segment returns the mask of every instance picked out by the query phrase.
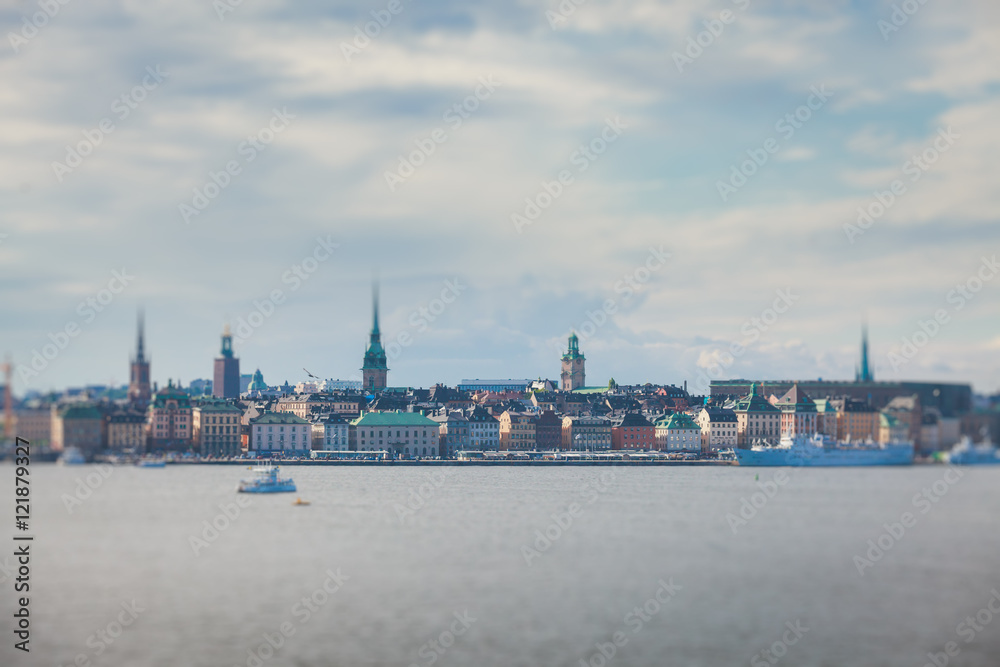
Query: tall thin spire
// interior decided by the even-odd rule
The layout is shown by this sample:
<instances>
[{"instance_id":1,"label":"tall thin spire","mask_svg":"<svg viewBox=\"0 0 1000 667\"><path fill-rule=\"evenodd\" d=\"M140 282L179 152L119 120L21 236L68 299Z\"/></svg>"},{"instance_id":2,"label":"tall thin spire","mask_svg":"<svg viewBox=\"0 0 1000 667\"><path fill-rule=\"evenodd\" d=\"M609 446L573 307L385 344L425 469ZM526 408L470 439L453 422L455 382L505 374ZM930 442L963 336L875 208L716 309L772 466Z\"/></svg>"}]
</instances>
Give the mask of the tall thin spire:
<instances>
[{"instance_id":1,"label":"tall thin spire","mask_svg":"<svg viewBox=\"0 0 1000 667\"><path fill-rule=\"evenodd\" d=\"M379 284L377 279L372 282L373 324L371 334L373 338L380 335L378 318L379 304Z\"/></svg>"},{"instance_id":2,"label":"tall thin spire","mask_svg":"<svg viewBox=\"0 0 1000 667\"><path fill-rule=\"evenodd\" d=\"M138 312L137 331L137 340L136 361L141 363L145 361L144 354L144 309L140 307Z\"/></svg>"},{"instance_id":3,"label":"tall thin spire","mask_svg":"<svg viewBox=\"0 0 1000 667\"><path fill-rule=\"evenodd\" d=\"M856 382L872 382L874 379L870 364L869 355L868 327L866 319L862 326L862 331L860 365L856 371Z\"/></svg>"},{"instance_id":4,"label":"tall thin spire","mask_svg":"<svg viewBox=\"0 0 1000 667\"><path fill-rule=\"evenodd\" d=\"M374 393L385 389L387 378L387 356L381 342L378 320L379 298L379 287L378 280L374 278L372 287L373 321L369 345L365 354L362 370L363 374L363 386L365 390Z\"/></svg>"}]
</instances>

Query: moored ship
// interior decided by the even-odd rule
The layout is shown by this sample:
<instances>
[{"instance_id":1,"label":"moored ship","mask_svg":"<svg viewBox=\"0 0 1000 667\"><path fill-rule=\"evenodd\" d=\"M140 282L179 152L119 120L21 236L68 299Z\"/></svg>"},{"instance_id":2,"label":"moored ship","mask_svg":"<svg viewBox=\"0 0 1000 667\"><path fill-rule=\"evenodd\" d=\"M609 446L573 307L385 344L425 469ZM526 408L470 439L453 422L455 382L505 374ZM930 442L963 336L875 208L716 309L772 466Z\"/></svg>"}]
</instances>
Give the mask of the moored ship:
<instances>
[{"instance_id":1,"label":"moored ship","mask_svg":"<svg viewBox=\"0 0 1000 667\"><path fill-rule=\"evenodd\" d=\"M898 442L886 444L864 443L854 444L836 443L818 434L811 437L803 435L792 437L783 435L778 445L755 445L749 449L735 449L735 455L740 466L786 466L819 467L911 465L914 458L914 446L912 442Z\"/></svg>"},{"instance_id":2,"label":"moored ship","mask_svg":"<svg viewBox=\"0 0 1000 667\"><path fill-rule=\"evenodd\" d=\"M974 444L969 436L965 436L948 453L947 458L949 463L955 465L989 465L1000 464L1000 451L989 438L978 444Z\"/></svg>"}]
</instances>

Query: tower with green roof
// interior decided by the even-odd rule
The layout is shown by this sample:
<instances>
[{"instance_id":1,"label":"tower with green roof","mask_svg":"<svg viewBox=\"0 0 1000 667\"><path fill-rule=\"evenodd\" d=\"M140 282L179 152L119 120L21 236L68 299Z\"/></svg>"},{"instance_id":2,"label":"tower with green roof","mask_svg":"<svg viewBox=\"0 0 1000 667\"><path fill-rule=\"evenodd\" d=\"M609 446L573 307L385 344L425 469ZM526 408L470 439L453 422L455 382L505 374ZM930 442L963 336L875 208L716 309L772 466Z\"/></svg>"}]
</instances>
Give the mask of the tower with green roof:
<instances>
[{"instance_id":1,"label":"tower with green roof","mask_svg":"<svg viewBox=\"0 0 1000 667\"><path fill-rule=\"evenodd\" d=\"M579 349L579 340L575 332L571 332L568 341L568 347L567 351L561 358L562 365L561 382L561 389L565 391L572 391L585 385L585 358Z\"/></svg>"},{"instance_id":2,"label":"tower with green roof","mask_svg":"<svg viewBox=\"0 0 1000 667\"><path fill-rule=\"evenodd\" d=\"M374 282L372 295L373 307L373 323L370 335L369 345L364 356L363 367L363 390L373 393L380 392L386 388L388 367L386 353L381 343L381 339L378 320L378 301L379 297L378 284Z\"/></svg>"}]
</instances>

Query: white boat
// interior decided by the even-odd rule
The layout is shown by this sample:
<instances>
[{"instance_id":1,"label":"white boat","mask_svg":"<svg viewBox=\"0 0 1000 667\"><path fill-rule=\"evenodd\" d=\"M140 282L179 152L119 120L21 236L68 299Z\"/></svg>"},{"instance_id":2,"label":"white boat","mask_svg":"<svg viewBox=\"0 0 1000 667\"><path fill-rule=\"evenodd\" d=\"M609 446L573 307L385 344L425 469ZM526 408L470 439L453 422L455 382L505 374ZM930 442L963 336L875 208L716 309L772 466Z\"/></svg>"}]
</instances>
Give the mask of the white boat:
<instances>
[{"instance_id":1,"label":"white boat","mask_svg":"<svg viewBox=\"0 0 1000 667\"><path fill-rule=\"evenodd\" d=\"M912 442L900 442L881 445L876 443L859 443L855 444L837 443L819 434L810 437L806 435L782 436L779 444L774 446L763 444L755 445L749 449L734 449L736 458L740 466L790 466L815 467L911 465L914 457L914 446Z\"/></svg>"},{"instance_id":2,"label":"white boat","mask_svg":"<svg viewBox=\"0 0 1000 667\"><path fill-rule=\"evenodd\" d=\"M71 446L66 448L58 458L56 463L63 465L81 465L86 463L86 459L80 449L74 446Z\"/></svg>"},{"instance_id":3,"label":"white boat","mask_svg":"<svg viewBox=\"0 0 1000 667\"><path fill-rule=\"evenodd\" d=\"M249 493L270 493L293 492L297 490L293 480L289 478L282 479L278 477L279 468L268 464L251 468L256 475L256 478L241 480L237 488L238 492Z\"/></svg>"},{"instance_id":4,"label":"white boat","mask_svg":"<svg viewBox=\"0 0 1000 667\"><path fill-rule=\"evenodd\" d=\"M1000 464L1000 451L989 438L978 444L974 444L969 436L964 436L948 453L947 457L949 464L960 465L987 465Z\"/></svg>"}]
</instances>

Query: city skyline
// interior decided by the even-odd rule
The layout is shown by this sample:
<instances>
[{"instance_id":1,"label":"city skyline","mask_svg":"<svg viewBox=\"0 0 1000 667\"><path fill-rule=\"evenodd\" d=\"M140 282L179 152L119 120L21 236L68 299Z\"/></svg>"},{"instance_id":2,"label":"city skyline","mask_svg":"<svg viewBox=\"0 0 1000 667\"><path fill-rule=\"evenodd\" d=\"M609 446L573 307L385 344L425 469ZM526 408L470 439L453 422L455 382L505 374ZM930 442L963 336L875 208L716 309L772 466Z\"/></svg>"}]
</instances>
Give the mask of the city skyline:
<instances>
[{"instance_id":1,"label":"city skyline","mask_svg":"<svg viewBox=\"0 0 1000 667\"><path fill-rule=\"evenodd\" d=\"M607 380L598 378L589 383L583 381L583 364L585 352L580 345L581 338L575 330L571 330L556 360L561 364L562 372L554 374L536 374L478 375L464 374L461 380L522 377L550 381L557 388L567 388L569 360L579 358L579 376L572 387L603 386L613 379L616 385L635 386L646 384L684 386L693 395L709 394L709 383L715 381L746 380L777 383L815 380L851 383L892 382L897 381L921 382L927 379L908 377L877 378L870 365L869 329L867 322L861 325L853 378L789 376L759 377L740 376L725 373L731 367L723 363L705 369L695 378L670 379L654 378L638 381L619 381L609 376ZM363 367L352 373L315 375L304 366L287 378L272 375L269 370L264 373L270 386L294 385L311 379L321 383L328 380L357 382L364 392L373 393L365 384L364 368L382 368L382 380L373 386L376 394L386 387L430 387L435 385L456 386L461 384L459 379L433 379L422 383L394 382L391 374L386 381L387 362L391 362L396 350L406 350L408 338L398 336L382 347L379 322L379 284L372 282L371 326L363 355ZM182 375L164 371L163 382L159 382L146 351L145 309L139 308L133 349L129 354L129 373L133 378L121 384L113 380L106 385L95 381L45 390L29 387L28 392L35 393L87 386L105 386L115 388L141 386L145 380L147 395L150 387L165 386L171 382L181 387ZM241 340L228 322L223 327L221 337L222 352L213 359L213 372L202 376L197 374L188 377L185 383L212 381L219 374L220 363L236 363L232 372L238 372L241 359L233 341ZM229 381L238 385L238 377L247 378L262 370L260 365L244 365L244 371ZM21 377L42 376L44 372L33 371L28 363L20 373ZM972 384L959 380L939 380L932 381L956 384ZM13 365L13 376L18 379L18 365ZM47 349L61 351L53 341ZM978 390L973 384L974 392L985 395L991 392ZM244 323L248 331L253 331L253 325Z\"/></svg>"},{"instance_id":2,"label":"city skyline","mask_svg":"<svg viewBox=\"0 0 1000 667\"><path fill-rule=\"evenodd\" d=\"M302 367L332 378L352 374L368 324L364 306L371 266L382 269L384 342L409 332L414 342L389 362L398 383L456 382L466 376L556 376L564 338L593 318L607 321L582 340L592 377L626 382L694 380L735 342L749 345L727 368L733 377L854 377L859 323L870 320L873 370L879 378L971 382L981 393L1000 390L996 262L998 193L990 177L997 145L996 4L985 2L927 3L897 26L891 1L863 7L786 0L745 2L636 2L620 9L588 4L565 17L542 5L409 5L361 49L354 41L371 10L350 6L236 7L220 16L210 7L171 9L171 25L191 38L185 47L164 36L161 6L86 6L54 17L25 43L12 44L0 62L11 92L0 104L11 127L0 154L5 210L0 222L0 259L8 289L0 340L20 366L69 324L80 334L18 392L125 379L122 363L136 306L147 306L154 377L208 377L221 325L247 317L277 289L285 301L236 351L245 363L291 381ZM947 319L911 359L894 370L889 358L943 310ZM433 322L419 311L439 298L449 281L464 288ZM796 301L766 329L753 325L789 289ZM93 40L123 22L133 26L126 38Z\"/></svg>"}]
</instances>

